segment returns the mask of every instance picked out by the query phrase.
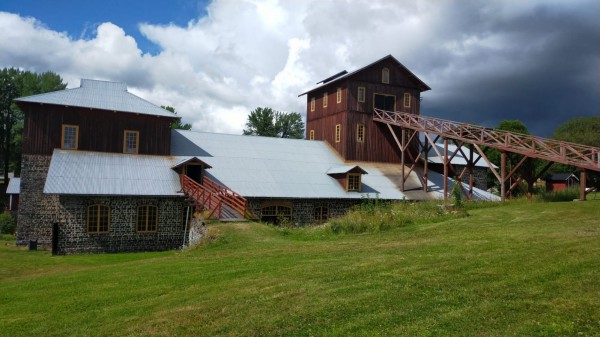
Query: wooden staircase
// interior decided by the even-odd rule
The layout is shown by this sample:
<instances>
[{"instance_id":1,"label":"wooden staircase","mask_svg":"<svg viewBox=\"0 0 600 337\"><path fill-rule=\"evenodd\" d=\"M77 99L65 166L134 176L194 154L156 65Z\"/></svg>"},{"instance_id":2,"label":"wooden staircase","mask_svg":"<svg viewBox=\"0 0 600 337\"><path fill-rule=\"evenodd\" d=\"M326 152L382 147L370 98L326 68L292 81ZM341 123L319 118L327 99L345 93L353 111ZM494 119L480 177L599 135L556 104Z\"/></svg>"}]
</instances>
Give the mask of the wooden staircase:
<instances>
[{"instance_id":1,"label":"wooden staircase","mask_svg":"<svg viewBox=\"0 0 600 337\"><path fill-rule=\"evenodd\" d=\"M196 209L210 211L208 218L214 218L223 221L244 221L257 218L249 208L247 200L242 196L222 185L206 177L203 177L203 183L200 184L184 174L180 174L180 179L182 191L187 198L193 203Z\"/></svg>"}]
</instances>

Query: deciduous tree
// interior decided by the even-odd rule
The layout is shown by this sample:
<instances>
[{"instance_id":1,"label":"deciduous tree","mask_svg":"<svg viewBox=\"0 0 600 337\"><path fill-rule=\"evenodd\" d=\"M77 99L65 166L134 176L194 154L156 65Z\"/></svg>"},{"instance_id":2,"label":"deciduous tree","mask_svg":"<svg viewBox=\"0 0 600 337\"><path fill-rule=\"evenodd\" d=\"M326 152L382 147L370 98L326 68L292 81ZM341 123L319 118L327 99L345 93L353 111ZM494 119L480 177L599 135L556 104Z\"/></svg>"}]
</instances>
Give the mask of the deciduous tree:
<instances>
[{"instance_id":1,"label":"deciduous tree","mask_svg":"<svg viewBox=\"0 0 600 337\"><path fill-rule=\"evenodd\" d=\"M65 89L67 84L63 82L62 78L53 72L35 73L28 71L24 71L14 68L5 68L0 71L0 139L1 167L5 175L4 179L5 185L7 182L7 173L12 170L18 175L20 171L21 155L21 144L23 124L23 114L16 105L13 100L19 97L33 95L53 91Z\"/></svg>"},{"instance_id":2,"label":"deciduous tree","mask_svg":"<svg viewBox=\"0 0 600 337\"><path fill-rule=\"evenodd\" d=\"M251 135L286 138L303 138L304 134L304 123L300 114L294 112L288 113L275 111L271 108L266 107L264 108L258 107L250 113L246 125L246 129L242 130L244 135Z\"/></svg>"}]
</instances>

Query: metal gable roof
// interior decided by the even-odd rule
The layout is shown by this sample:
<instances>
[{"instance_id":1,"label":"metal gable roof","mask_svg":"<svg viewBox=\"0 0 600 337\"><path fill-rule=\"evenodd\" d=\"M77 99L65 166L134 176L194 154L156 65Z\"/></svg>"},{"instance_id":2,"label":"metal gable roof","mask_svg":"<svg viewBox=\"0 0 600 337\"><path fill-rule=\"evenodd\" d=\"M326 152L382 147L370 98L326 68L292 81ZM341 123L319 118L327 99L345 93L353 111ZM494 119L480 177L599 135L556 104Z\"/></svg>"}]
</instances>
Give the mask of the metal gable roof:
<instances>
[{"instance_id":1,"label":"metal gable roof","mask_svg":"<svg viewBox=\"0 0 600 337\"><path fill-rule=\"evenodd\" d=\"M336 75L341 74L341 73L331 76L325 80L319 82L316 84L323 83L323 84L307 91L297 96L299 97L327 86L352 76L357 73L387 59L391 59L400 67L419 83L423 92L432 89L426 84L407 68L395 58L391 55L388 55L380 59L371 63L356 70L336 77ZM326 81L330 78L334 78L328 81Z\"/></svg>"},{"instance_id":2,"label":"metal gable roof","mask_svg":"<svg viewBox=\"0 0 600 337\"><path fill-rule=\"evenodd\" d=\"M300 139L286 139L267 137L220 134L180 130L172 130L171 154L181 156L195 156L213 167L205 173L210 177L245 197L328 199L360 199L366 196L393 200L441 198L442 185L429 181L431 193L401 192L397 180L400 175L400 166L396 164L368 163L345 163L324 141L312 141ZM358 167L366 173L362 178L362 192L347 192L328 172L344 172ZM406 183L413 188L419 188L416 173L412 172L409 179L412 183ZM480 191L482 196L493 200L493 196ZM439 174L431 172L430 177L434 178Z\"/></svg>"},{"instance_id":3,"label":"metal gable roof","mask_svg":"<svg viewBox=\"0 0 600 337\"><path fill-rule=\"evenodd\" d=\"M439 156L436 152L432 146L428 153L427 162L435 164L443 164L443 158ZM468 158L465 158L460 151L451 159L451 164L456 165L461 165L466 166L468 163ZM473 166L478 167L489 168L489 167L485 160L478 158L482 157L477 152L473 152L473 160L478 162ZM433 146L435 146L439 152L443 157L444 149L444 145L441 143L437 143ZM457 147L455 144L448 144L448 148L449 154L456 152ZM468 157L471 155L471 152L467 146L462 146L461 148L464 154ZM498 168L496 165L492 164L493 168Z\"/></svg>"},{"instance_id":4,"label":"metal gable roof","mask_svg":"<svg viewBox=\"0 0 600 337\"><path fill-rule=\"evenodd\" d=\"M127 91L127 87L125 83L94 80L88 79L82 79L80 87L14 99L18 102L23 102L88 108L105 110L175 118L179 118L178 116L135 95Z\"/></svg>"},{"instance_id":5,"label":"metal gable roof","mask_svg":"<svg viewBox=\"0 0 600 337\"><path fill-rule=\"evenodd\" d=\"M178 174L171 167L188 158L165 156L133 155L126 154L62 150L56 149L53 153L44 188L44 193L50 194L73 195L111 195L134 196L182 196Z\"/></svg>"}]
</instances>

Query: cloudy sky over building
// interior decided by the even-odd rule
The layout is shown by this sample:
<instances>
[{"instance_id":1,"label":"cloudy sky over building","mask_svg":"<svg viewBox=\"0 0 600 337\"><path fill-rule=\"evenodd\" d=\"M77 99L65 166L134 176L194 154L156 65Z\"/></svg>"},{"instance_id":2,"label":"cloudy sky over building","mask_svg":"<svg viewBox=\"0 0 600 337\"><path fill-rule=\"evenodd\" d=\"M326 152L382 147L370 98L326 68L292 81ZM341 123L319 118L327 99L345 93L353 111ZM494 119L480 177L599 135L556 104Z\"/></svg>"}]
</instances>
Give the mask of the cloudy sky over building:
<instances>
[{"instance_id":1,"label":"cloudy sky over building","mask_svg":"<svg viewBox=\"0 0 600 337\"><path fill-rule=\"evenodd\" d=\"M353 71L390 53L433 89L423 94L422 114L492 127L505 119L520 119L536 135L549 136L556 127L574 116L600 116L600 0L535 1L329 0L216 0L212 1L166 0L125 1L111 0L65 1L24 0L0 2L0 67L14 67L39 72L50 70L61 75L71 88L78 86L82 77L126 82L131 91L158 105L173 105L185 122L192 123L195 130L240 134L248 114L253 108L267 106L279 110L305 113L306 97L297 97L321 80L342 70Z\"/></svg>"}]
</instances>

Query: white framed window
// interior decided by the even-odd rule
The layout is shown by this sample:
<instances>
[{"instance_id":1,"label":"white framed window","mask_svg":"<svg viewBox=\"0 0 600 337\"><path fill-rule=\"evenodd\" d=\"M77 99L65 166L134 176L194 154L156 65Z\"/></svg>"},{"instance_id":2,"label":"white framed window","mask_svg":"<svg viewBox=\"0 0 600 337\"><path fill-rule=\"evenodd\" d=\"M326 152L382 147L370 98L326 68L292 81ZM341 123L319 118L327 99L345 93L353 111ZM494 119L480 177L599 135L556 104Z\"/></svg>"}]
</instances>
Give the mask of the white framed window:
<instances>
[{"instance_id":1,"label":"white framed window","mask_svg":"<svg viewBox=\"0 0 600 337\"><path fill-rule=\"evenodd\" d=\"M315 111L315 97L312 97L310 101L310 110L311 112Z\"/></svg>"},{"instance_id":2,"label":"white framed window","mask_svg":"<svg viewBox=\"0 0 600 337\"><path fill-rule=\"evenodd\" d=\"M409 93L404 93L403 100L403 104L405 108L410 108L411 106L411 94Z\"/></svg>"},{"instance_id":3,"label":"white framed window","mask_svg":"<svg viewBox=\"0 0 600 337\"><path fill-rule=\"evenodd\" d=\"M328 94L325 92L323 95L323 106L325 109L328 105Z\"/></svg>"},{"instance_id":4,"label":"white framed window","mask_svg":"<svg viewBox=\"0 0 600 337\"><path fill-rule=\"evenodd\" d=\"M341 124L337 124L335 127L335 142L338 143L341 141Z\"/></svg>"},{"instance_id":5,"label":"white framed window","mask_svg":"<svg viewBox=\"0 0 600 337\"><path fill-rule=\"evenodd\" d=\"M390 80L390 73L388 68L383 68L382 70L381 77L382 83L389 84Z\"/></svg>"},{"instance_id":6,"label":"white framed window","mask_svg":"<svg viewBox=\"0 0 600 337\"><path fill-rule=\"evenodd\" d=\"M356 138L358 143L364 143L365 139L365 128L364 124L360 123L358 124L357 125L357 138Z\"/></svg>"},{"instance_id":7,"label":"white framed window","mask_svg":"<svg viewBox=\"0 0 600 337\"><path fill-rule=\"evenodd\" d=\"M358 102L365 102L366 92L365 87L358 87L358 89L357 98Z\"/></svg>"},{"instance_id":8,"label":"white framed window","mask_svg":"<svg viewBox=\"0 0 600 337\"><path fill-rule=\"evenodd\" d=\"M139 151L139 131L127 130L124 131L123 147L123 151L124 153L133 154L137 154Z\"/></svg>"},{"instance_id":9,"label":"white framed window","mask_svg":"<svg viewBox=\"0 0 600 337\"><path fill-rule=\"evenodd\" d=\"M336 103L338 103L338 104L342 102L342 90L341 88L337 88L336 95Z\"/></svg>"},{"instance_id":10,"label":"white framed window","mask_svg":"<svg viewBox=\"0 0 600 337\"><path fill-rule=\"evenodd\" d=\"M61 147L62 149L77 150L78 148L78 125L72 125L62 124Z\"/></svg>"}]
</instances>

